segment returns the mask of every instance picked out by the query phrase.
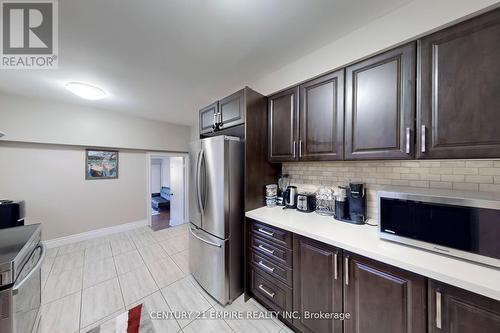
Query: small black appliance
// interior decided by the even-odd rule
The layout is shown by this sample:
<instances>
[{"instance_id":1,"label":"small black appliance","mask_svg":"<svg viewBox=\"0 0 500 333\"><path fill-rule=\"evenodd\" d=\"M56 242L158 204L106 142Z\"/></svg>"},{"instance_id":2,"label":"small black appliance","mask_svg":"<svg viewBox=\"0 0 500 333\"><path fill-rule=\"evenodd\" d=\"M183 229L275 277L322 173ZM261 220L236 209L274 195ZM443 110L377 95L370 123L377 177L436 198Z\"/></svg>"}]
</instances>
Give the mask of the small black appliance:
<instances>
[{"instance_id":1,"label":"small black appliance","mask_svg":"<svg viewBox=\"0 0 500 333\"><path fill-rule=\"evenodd\" d=\"M0 200L0 229L7 228L24 225L25 211L25 205L24 201Z\"/></svg>"},{"instance_id":2,"label":"small black appliance","mask_svg":"<svg viewBox=\"0 0 500 333\"><path fill-rule=\"evenodd\" d=\"M316 207L316 197L314 193L305 192L303 193L299 193L297 196L297 210L301 212L304 212L309 213L315 211Z\"/></svg>"},{"instance_id":3,"label":"small black appliance","mask_svg":"<svg viewBox=\"0 0 500 333\"><path fill-rule=\"evenodd\" d=\"M365 188L363 183L350 183L348 193L349 218L352 223L359 224L364 224L366 220L366 199Z\"/></svg>"},{"instance_id":4,"label":"small black appliance","mask_svg":"<svg viewBox=\"0 0 500 333\"><path fill-rule=\"evenodd\" d=\"M348 212L347 191L348 191L347 187L340 186L338 189L338 193L335 197L335 218L339 220L344 220L348 219Z\"/></svg>"}]
</instances>

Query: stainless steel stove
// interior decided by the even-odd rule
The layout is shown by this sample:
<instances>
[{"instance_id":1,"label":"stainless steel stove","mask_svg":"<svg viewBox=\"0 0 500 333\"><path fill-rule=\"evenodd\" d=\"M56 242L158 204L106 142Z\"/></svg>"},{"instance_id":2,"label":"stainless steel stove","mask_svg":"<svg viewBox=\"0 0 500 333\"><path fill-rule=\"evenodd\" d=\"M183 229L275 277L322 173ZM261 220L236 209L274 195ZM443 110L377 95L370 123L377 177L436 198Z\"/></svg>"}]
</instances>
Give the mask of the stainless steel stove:
<instances>
[{"instance_id":1,"label":"stainless steel stove","mask_svg":"<svg viewBox=\"0 0 500 333\"><path fill-rule=\"evenodd\" d=\"M41 242L41 224L35 224L8 228L0 230L0 333L30 333L36 330L37 320L41 302L41 268L45 255L45 249Z\"/></svg>"}]
</instances>

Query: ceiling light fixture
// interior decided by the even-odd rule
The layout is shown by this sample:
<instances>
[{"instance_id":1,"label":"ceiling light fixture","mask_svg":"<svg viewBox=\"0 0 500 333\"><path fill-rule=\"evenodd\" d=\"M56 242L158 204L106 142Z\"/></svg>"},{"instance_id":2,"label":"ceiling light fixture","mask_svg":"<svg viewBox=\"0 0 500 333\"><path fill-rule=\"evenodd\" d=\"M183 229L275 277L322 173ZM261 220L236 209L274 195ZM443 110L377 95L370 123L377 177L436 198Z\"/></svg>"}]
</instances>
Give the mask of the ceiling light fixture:
<instances>
[{"instance_id":1,"label":"ceiling light fixture","mask_svg":"<svg viewBox=\"0 0 500 333\"><path fill-rule=\"evenodd\" d=\"M108 95L104 90L100 88L86 83L78 82L70 82L65 85L65 88L72 92L74 94L82 98L89 100L99 100L104 98Z\"/></svg>"}]
</instances>

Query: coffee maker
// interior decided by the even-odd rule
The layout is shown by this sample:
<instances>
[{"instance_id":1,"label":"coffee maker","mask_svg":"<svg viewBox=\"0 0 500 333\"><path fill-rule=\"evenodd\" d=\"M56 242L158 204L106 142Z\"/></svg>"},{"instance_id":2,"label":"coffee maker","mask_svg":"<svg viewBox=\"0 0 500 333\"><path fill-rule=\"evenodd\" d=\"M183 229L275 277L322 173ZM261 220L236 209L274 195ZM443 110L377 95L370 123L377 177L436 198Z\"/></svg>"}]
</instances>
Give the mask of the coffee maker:
<instances>
[{"instance_id":1,"label":"coffee maker","mask_svg":"<svg viewBox=\"0 0 500 333\"><path fill-rule=\"evenodd\" d=\"M352 223L359 224L364 224L366 220L366 197L365 188L363 183L350 183L349 186L348 196L349 208L349 217Z\"/></svg>"},{"instance_id":2,"label":"coffee maker","mask_svg":"<svg viewBox=\"0 0 500 333\"><path fill-rule=\"evenodd\" d=\"M338 220L355 224L364 224L366 221L366 197L365 188L363 183L350 183L347 187L340 186L335 203L335 218Z\"/></svg>"}]
</instances>

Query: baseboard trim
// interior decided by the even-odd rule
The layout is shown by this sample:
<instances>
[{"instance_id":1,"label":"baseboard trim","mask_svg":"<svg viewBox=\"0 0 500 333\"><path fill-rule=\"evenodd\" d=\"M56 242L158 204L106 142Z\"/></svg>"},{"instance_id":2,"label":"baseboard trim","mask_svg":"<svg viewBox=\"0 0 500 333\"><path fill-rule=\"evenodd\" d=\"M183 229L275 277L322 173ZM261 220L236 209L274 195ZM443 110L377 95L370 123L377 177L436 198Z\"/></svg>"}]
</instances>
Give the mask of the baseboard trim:
<instances>
[{"instance_id":1,"label":"baseboard trim","mask_svg":"<svg viewBox=\"0 0 500 333\"><path fill-rule=\"evenodd\" d=\"M134 229L148 225L148 221L146 218L145 220L141 220L109 227L93 230L81 233L58 238L43 241L44 245L48 248L52 248L81 241L83 241L105 236L114 234Z\"/></svg>"}]
</instances>

